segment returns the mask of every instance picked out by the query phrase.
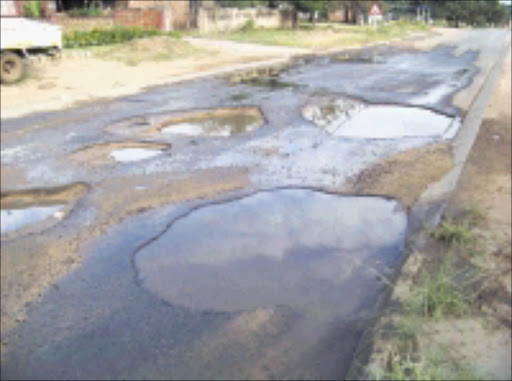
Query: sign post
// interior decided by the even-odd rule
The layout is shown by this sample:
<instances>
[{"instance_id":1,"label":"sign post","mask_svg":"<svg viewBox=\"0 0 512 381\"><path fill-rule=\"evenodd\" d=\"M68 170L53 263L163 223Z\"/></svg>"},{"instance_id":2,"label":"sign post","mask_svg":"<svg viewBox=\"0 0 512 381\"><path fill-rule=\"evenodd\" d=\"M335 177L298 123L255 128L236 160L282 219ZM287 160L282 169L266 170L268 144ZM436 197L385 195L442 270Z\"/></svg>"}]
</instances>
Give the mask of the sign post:
<instances>
[{"instance_id":1,"label":"sign post","mask_svg":"<svg viewBox=\"0 0 512 381\"><path fill-rule=\"evenodd\" d=\"M379 5L378 1L375 1L369 10L369 22L374 25L374 29L376 30L377 22L382 21L382 12Z\"/></svg>"}]
</instances>

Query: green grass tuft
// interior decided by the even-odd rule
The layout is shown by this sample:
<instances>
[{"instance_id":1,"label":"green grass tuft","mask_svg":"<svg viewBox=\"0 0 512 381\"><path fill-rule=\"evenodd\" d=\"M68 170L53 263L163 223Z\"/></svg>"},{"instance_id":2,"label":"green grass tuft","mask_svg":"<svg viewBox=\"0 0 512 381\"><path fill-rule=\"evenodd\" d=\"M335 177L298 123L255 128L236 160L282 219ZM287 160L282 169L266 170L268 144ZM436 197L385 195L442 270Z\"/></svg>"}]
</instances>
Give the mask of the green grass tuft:
<instances>
[{"instance_id":1,"label":"green grass tuft","mask_svg":"<svg viewBox=\"0 0 512 381\"><path fill-rule=\"evenodd\" d=\"M472 243L474 239L473 235L470 229L464 224L459 223L451 219L446 220L442 221L439 227L431 233L432 237L440 241L445 242L451 245L455 244L464 245Z\"/></svg>"},{"instance_id":2,"label":"green grass tuft","mask_svg":"<svg viewBox=\"0 0 512 381\"><path fill-rule=\"evenodd\" d=\"M412 294L411 298L406 301L406 308L411 312L426 317L431 317L435 319L451 316L459 317L467 314L471 308L472 301L467 298L459 287L455 282L454 278L456 274L456 270L452 264L445 260L440 265L439 270L433 273L427 273L424 269L421 273L420 278L420 283Z\"/></svg>"}]
</instances>

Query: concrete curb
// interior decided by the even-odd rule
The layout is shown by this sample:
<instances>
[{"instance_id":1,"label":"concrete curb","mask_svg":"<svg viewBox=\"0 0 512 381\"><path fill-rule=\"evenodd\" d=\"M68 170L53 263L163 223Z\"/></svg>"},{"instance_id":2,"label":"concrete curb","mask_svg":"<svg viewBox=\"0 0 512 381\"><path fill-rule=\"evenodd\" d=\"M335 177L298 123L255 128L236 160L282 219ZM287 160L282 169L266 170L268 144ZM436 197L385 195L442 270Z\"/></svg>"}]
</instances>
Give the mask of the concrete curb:
<instances>
[{"instance_id":1,"label":"concrete curb","mask_svg":"<svg viewBox=\"0 0 512 381\"><path fill-rule=\"evenodd\" d=\"M417 261L419 256L413 253L424 245L422 236L418 234L425 226L433 227L438 224L449 200L451 194L455 189L472 147L479 131L485 110L496 86L497 81L500 76L505 59L508 53L508 48L511 42L509 34L501 53L492 66L487 72L481 86L477 92L460 128L458 133L452 141L455 165L453 169L439 181L429 186L413 207L409 215L408 238L401 263L390 280L394 286L402 275L406 263ZM379 324L380 319L394 291L394 287L385 291L376 304L376 314L358 344L345 378L357 380L364 379L364 366L372 356L374 352L373 341L376 328Z\"/></svg>"},{"instance_id":2,"label":"concrete curb","mask_svg":"<svg viewBox=\"0 0 512 381\"><path fill-rule=\"evenodd\" d=\"M452 143L455 164L453 169L437 183L431 184L421 196L411 211L409 229L413 233L422 228L424 224L432 227L437 225L445 208L450 195L456 186L477 135L486 109L501 72L504 60L508 52L507 48L510 43L510 33L502 48L502 52L493 65L487 73L483 82L475 96L460 128Z\"/></svg>"}]
</instances>

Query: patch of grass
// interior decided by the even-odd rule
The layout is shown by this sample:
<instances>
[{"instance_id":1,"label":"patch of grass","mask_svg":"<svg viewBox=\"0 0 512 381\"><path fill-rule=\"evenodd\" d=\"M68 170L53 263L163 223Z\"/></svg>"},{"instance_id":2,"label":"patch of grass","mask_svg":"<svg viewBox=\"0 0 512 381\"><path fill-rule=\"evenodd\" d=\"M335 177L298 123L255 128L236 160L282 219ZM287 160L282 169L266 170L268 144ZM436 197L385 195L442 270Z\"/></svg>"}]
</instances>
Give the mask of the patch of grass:
<instances>
[{"instance_id":1,"label":"patch of grass","mask_svg":"<svg viewBox=\"0 0 512 381\"><path fill-rule=\"evenodd\" d=\"M177 32L166 32L155 30L144 29L140 27L131 27L118 26L108 29L95 29L88 31L74 31L63 34L63 48L77 48L93 46L107 45L116 44L141 38L164 35L171 36L177 39L182 36Z\"/></svg>"},{"instance_id":2,"label":"patch of grass","mask_svg":"<svg viewBox=\"0 0 512 381\"><path fill-rule=\"evenodd\" d=\"M424 268L420 275L420 281L412 295L406 302L406 309L415 314L428 318L433 318L435 319L454 316L457 317L465 315L469 312L473 301L466 297L462 291L462 287L458 285L455 280L458 274L453 264L446 259L441 262L438 271L427 272Z\"/></svg>"},{"instance_id":3,"label":"patch of grass","mask_svg":"<svg viewBox=\"0 0 512 381\"><path fill-rule=\"evenodd\" d=\"M255 24L254 20L251 19L246 22L242 28L241 31L246 32L251 31L255 29Z\"/></svg>"},{"instance_id":4,"label":"patch of grass","mask_svg":"<svg viewBox=\"0 0 512 381\"><path fill-rule=\"evenodd\" d=\"M482 224L485 218L484 214L477 207L471 207L462 211L457 218L448 217L444 219L436 229L430 232L430 236L435 239L446 244L452 248L457 248L461 250L471 257L473 257L480 253L479 242L474 232L475 228Z\"/></svg>"},{"instance_id":5,"label":"patch of grass","mask_svg":"<svg viewBox=\"0 0 512 381\"><path fill-rule=\"evenodd\" d=\"M89 48L93 55L98 58L111 61L120 61L131 66L135 66L143 62L148 61L156 62L159 61L168 61L180 58L195 57L201 56L207 54L207 52L192 46L186 42L169 36L157 36L154 37L130 41L126 43L107 46L102 46Z\"/></svg>"},{"instance_id":6,"label":"patch of grass","mask_svg":"<svg viewBox=\"0 0 512 381\"><path fill-rule=\"evenodd\" d=\"M459 223L452 219L448 219L443 221L442 221L438 228L431 232L431 236L435 239L446 243L450 245L455 244L463 245L471 243L474 239L472 232L468 228L465 224Z\"/></svg>"},{"instance_id":7,"label":"patch of grass","mask_svg":"<svg viewBox=\"0 0 512 381\"><path fill-rule=\"evenodd\" d=\"M389 361L387 370L377 369L372 369L368 372L371 379L378 380L394 380L398 381L405 380L481 380L470 366L466 365L461 367L449 359L445 349L441 351L430 352L423 358L418 361L413 361L409 354L400 355Z\"/></svg>"},{"instance_id":8,"label":"patch of grass","mask_svg":"<svg viewBox=\"0 0 512 381\"><path fill-rule=\"evenodd\" d=\"M335 24L326 24L314 26L306 26L295 30L285 29L264 29L244 28L238 31L224 32L215 32L201 35L205 37L217 39L225 39L242 42L258 43L259 44L323 49L340 46L341 47L387 40L395 38L404 37L410 32L417 31L430 30L429 26L419 23L394 22L376 27Z\"/></svg>"}]
</instances>

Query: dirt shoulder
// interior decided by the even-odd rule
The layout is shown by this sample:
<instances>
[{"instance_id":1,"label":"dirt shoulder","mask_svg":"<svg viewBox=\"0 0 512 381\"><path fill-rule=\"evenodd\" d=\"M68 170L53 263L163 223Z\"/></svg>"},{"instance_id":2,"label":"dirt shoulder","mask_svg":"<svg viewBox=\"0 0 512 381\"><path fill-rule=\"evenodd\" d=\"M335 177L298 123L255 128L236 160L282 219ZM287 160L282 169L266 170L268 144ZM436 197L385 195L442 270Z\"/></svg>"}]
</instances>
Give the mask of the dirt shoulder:
<instances>
[{"instance_id":1,"label":"dirt shoulder","mask_svg":"<svg viewBox=\"0 0 512 381\"><path fill-rule=\"evenodd\" d=\"M62 59L53 61L47 60L29 63L28 74L22 82L12 85L1 85L1 119L18 117L34 112L44 112L64 109L83 101L91 101L128 95L137 93L150 86L176 82L237 70L251 69L255 66L283 63L295 55L316 53L314 49L284 46L276 46L198 38L186 38L179 40L169 37L153 37L114 46L92 48L84 51L64 51ZM356 48L374 41L370 41L350 46ZM334 50L340 50L345 47L342 43ZM391 35L386 38L391 40L397 36Z\"/></svg>"},{"instance_id":2,"label":"dirt shoulder","mask_svg":"<svg viewBox=\"0 0 512 381\"><path fill-rule=\"evenodd\" d=\"M252 49L246 45L235 48L218 44L194 46L185 41L179 41L180 47L174 56L153 57L156 59L143 61L137 55L145 54L148 45L152 46L153 51L162 45L162 49L169 45L165 38L157 37L131 42L130 46L139 51L135 54L120 46L114 52L96 48L83 51L65 51L62 58L54 61L47 60L29 63L28 74L22 82L12 85L1 85L2 100L1 105L1 119L17 117L33 112L40 112L63 109L82 101L89 101L134 94L149 86L170 83L216 73L221 69L230 68L234 70L260 62L272 62L277 59L285 60L301 50L284 47L260 47Z\"/></svg>"},{"instance_id":3,"label":"dirt shoulder","mask_svg":"<svg viewBox=\"0 0 512 381\"><path fill-rule=\"evenodd\" d=\"M509 50L500 79L484 115L484 119L457 186L452 195L440 225L434 230L423 230L413 240L412 253L406 261L384 313L358 356L362 359L370 354L368 366L354 366L353 373L364 379L511 379L511 332L512 328L511 317L511 169L511 56Z\"/></svg>"}]
</instances>

